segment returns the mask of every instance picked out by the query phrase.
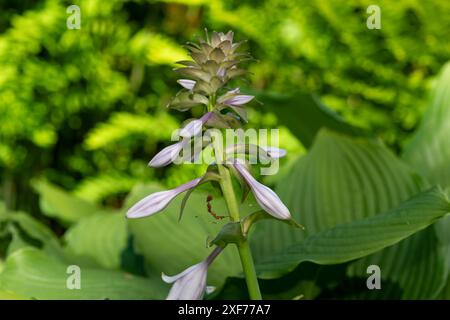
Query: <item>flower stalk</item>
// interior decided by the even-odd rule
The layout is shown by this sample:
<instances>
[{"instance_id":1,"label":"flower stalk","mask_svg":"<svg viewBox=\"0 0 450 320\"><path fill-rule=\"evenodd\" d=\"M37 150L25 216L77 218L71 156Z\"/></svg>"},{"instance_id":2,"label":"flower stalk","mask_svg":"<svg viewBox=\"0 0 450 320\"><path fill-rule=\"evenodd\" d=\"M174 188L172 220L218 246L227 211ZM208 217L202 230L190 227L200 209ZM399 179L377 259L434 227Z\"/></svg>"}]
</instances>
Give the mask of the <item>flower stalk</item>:
<instances>
[{"instance_id":1,"label":"flower stalk","mask_svg":"<svg viewBox=\"0 0 450 320\"><path fill-rule=\"evenodd\" d=\"M260 291L250 247L247 239L245 238L237 244L236 243L241 262L249 293L250 299L255 300L261 300L262 298ZM218 169L221 177L220 184L224 198L226 202L231 220L236 222L240 220L239 207L233 187L229 170L222 165L218 165Z\"/></svg>"},{"instance_id":2,"label":"flower stalk","mask_svg":"<svg viewBox=\"0 0 450 320\"><path fill-rule=\"evenodd\" d=\"M251 175L251 171L246 165L247 161L245 156L263 158L272 161L284 156L287 152L272 146L261 146L243 143L222 148L222 141L215 138L211 141L200 140L202 150L212 142L215 162L203 176L183 184L174 189L153 193L138 202L127 211L127 218L140 218L153 215L163 211L175 197L182 193L187 192L181 204L180 220L188 198L195 188L204 183L218 182L227 206L230 222L224 225L218 235L210 244L216 246L208 258L188 268L179 274L171 277L163 275L163 280L173 285L167 299L201 299L206 291L207 273L209 266L220 252L226 248L228 244L236 244L248 289L250 299L256 300L262 299L248 238L249 229L253 223L264 218L269 218L294 224L288 209L274 191L259 182ZM244 105L252 100L254 96L241 94L239 88L229 88L229 82L248 73L237 65L250 59L249 54L237 51L242 42L233 42L233 31L226 34L213 32L211 38L207 34L206 41L201 39L198 44L190 43L186 46L193 60L177 62L183 66L175 70L184 77L178 81L182 88L170 102L167 107L184 112L199 104L206 110L202 117L190 121L178 132L182 140L163 149L150 161L149 166L156 168L163 167L175 162L182 150L182 159L189 158L194 159L199 153L194 152L194 158L184 154L185 148L189 148L195 138L200 137L205 127L217 129L237 129L247 122L247 113ZM250 189L263 213L256 212L241 219L239 205L233 185L233 177L240 182L244 201ZM244 156L244 159L234 160L230 154L236 152ZM212 213L209 206L207 212Z\"/></svg>"}]
</instances>

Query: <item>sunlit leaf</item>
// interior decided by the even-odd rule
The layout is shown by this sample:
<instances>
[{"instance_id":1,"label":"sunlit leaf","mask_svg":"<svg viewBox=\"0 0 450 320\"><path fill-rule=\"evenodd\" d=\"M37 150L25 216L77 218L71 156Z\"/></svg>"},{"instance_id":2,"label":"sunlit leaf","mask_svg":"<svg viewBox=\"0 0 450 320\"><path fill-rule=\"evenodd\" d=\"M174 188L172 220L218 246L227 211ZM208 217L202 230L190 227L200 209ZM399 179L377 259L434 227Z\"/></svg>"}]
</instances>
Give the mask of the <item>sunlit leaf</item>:
<instances>
[{"instance_id":1,"label":"sunlit leaf","mask_svg":"<svg viewBox=\"0 0 450 320\"><path fill-rule=\"evenodd\" d=\"M106 268L119 269L121 261L121 252L125 249L127 242L127 232L126 219L122 213L114 212L108 213L100 213L82 219L70 228L64 236L67 251L70 255L90 258L101 266Z\"/></svg>"},{"instance_id":2,"label":"sunlit leaf","mask_svg":"<svg viewBox=\"0 0 450 320\"><path fill-rule=\"evenodd\" d=\"M321 231L308 237L303 241L289 245L278 253L261 261L258 268L262 274L291 269L298 264L304 261L314 262L320 264L336 264L349 261L369 255L394 244L429 226L440 218L450 214L450 203L441 190L435 188L419 194L405 202L397 208L381 214L344 224L340 224L335 227Z\"/></svg>"},{"instance_id":3,"label":"sunlit leaf","mask_svg":"<svg viewBox=\"0 0 450 320\"><path fill-rule=\"evenodd\" d=\"M43 213L51 217L57 218L65 222L72 223L82 218L93 214L102 210L100 208L88 202L70 194L59 187L43 180L39 180L34 183L34 186L40 196L40 203Z\"/></svg>"},{"instance_id":4,"label":"sunlit leaf","mask_svg":"<svg viewBox=\"0 0 450 320\"><path fill-rule=\"evenodd\" d=\"M67 284L68 277L75 275L67 271L69 266L46 255L37 249L25 248L14 253L7 259L6 264L0 276L0 288L13 292L18 295L30 298L43 299L112 299L159 299L163 298L168 289L163 289L149 280L121 272L87 268L80 268L80 289L68 289Z\"/></svg>"},{"instance_id":5,"label":"sunlit leaf","mask_svg":"<svg viewBox=\"0 0 450 320\"><path fill-rule=\"evenodd\" d=\"M289 208L294 218L305 227L305 231L288 228L281 224L263 224L253 241L257 260L280 250L293 243L301 242L307 237L344 223L349 223L378 214L397 207L400 203L423 189L425 185L413 170L397 158L380 143L375 140L347 136L327 130L322 130L317 137L315 142L308 155L300 159L286 178L280 181L276 190ZM382 270L384 278L397 282L403 290L402 297L416 298L433 296L440 288L447 272L440 242L434 230L430 228L396 245L357 262L349 267L349 277L366 276L366 267L371 264L379 265ZM383 297L390 293L382 291ZM432 273L427 271L431 269L436 271ZM417 273L423 276L417 278Z\"/></svg>"}]
</instances>

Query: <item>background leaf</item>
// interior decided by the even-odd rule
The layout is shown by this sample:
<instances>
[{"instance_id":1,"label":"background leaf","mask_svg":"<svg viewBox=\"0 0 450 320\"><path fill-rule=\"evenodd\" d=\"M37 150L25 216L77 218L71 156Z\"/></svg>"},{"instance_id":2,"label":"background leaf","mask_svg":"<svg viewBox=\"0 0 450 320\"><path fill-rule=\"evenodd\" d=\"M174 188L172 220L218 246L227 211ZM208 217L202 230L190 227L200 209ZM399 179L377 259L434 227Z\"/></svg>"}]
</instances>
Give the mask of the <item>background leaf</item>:
<instances>
[{"instance_id":1,"label":"background leaf","mask_svg":"<svg viewBox=\"0 0 450 320\"><path fill-rule=\"evenodd\" d=\"M411 141L407 145L404 152L403 158L415 168L432 183L440 184L444 187L450 186L450 88L450 63L447 63L442 69L440 74L436 81L431 97L431 101L428 109L425 114L421 124Z\"/></svg>"},{"instance_id":2,"label":"background leaf","mask_svg":"<svg viewBox=\"0 0 450 320\"><path fill-rule=\"evenodd\" d=\"M68 265L46 255L42 252L36 249L30 248L24 248L9 256L3 271L0 275L0 288L8 290L22 296L39 299L153 299L160 299L164 297L165 290L149 280L121 272L87 268L81 268L81 290L75 289L71 290L66 287L66 282L69 275L66 273Z\"/></svg>"},{"instance_id":3,"label":"background leaf","mask_svg":"<svg viewBox=\"0 0 450 320\"><path fill-rule=\"evenodd\" d=\"M60 188L46 181L41 180L35 182L34 186L40 196L40 204L42 212L46 214L47 216L57 218L67 223L72 223L77 221L83 217L91 215L102 210L100 208L86 201L72 195Z\"/></svg>"},{"instance_id":4,"label":"background leaf","mask_svg":"<svg viewBox=\"0 0 450 320\"><path fill-rule=\"evenodd\" d=\"M350 222L360 218L368 217L395 207L422 188L422 183L419 176L411 169L399 160L378 141L371 139L347 136L325 129L319 133L313 146L307 155L297 160L288 176L275 187L277 193L290 210L293 218L305 227L304 231L291 228L283 224L275 224L262 221L255 233L255 253L257 257L270 254L290 244L301 240L308 236L343 223Z\"/></svg>"},{"instance_id":5,"label":"background leaf","mask_svg":"<svg viewBox=\"0 0 450 320\"><path fill-rule=\"evenodd\" d=\"M319 98L307 93L300 92L296 92L289 96L272 93L256 93L258 100L262 101L264 110L272 112L276 115L280 124L285 126L302 142L305 147L309 148L312 144L317 134L321 128L327 128L339 132L351 135L363 135L363 130L349 124L333 110L328 108L320 102Z\"/></svg>"},{"instance_id":6,"label":"background leaf","mask_svg":"<svg viewBox=\"0 0 450 320\"><path fill-rule=\"evenodd\" d=\"M447 189L447 195L450 190L450 86L450 63L447 63L442 69L440 74L435 83L430 98L430 104L419 128L410 142L406 146L403 158L415 168L432 184L438 184ZM447 279L450 279L450 217L436 223L435 227L438 238L443 247L440 249L446 262ZM443 290L442 296L448 296L449 288L448 284Z\"/></svg>"},{"instance_id":7,"label":"background leaf","mask_svg":"<svg viewBox=\"0 0 450 320\"><path fill-rule=\"evenodd\" d=\"M29 215L23 212L15 212L7 211L0 202L0 233L11 234L11 240L7 247L8 254L9 254L21 248L29 246L34 246L39 248L51 255L60 257L64 255L58 239L51 230L45 225Z\"/></svg>"},{"instance_id":8,"label":"background leaf","mask_svg":"<svg viewBox=\"0 0 450 320\"><path fill-rule=\"evenodd\" d=\"M258 258L269 255L294 242L298 242L309 236L337 225L369 217L396 207L403 201L420 191L425 185L415 172L391 153L377 140L347 136L327 130L321 130L310 152L295 165L290 176L278 184L277 191L290 209L294 218L306 228L305 232L291 230L280 224L265 224L257 231L258 235L253 243ZM392 282L404 290L400 297L419 298L433 296L439 291L447 274L446 263L442 256L442 242L437 236L432 227L394 246L352 264L348 269L348 277L366 277L366 267L373 263L380 266L384 280ZM388 297L389 289L378 294ZM436 271L432 273L428 272L431 268ZM416 274L422 274L419 279Z\"/></svg>"},{"instance_id":9,"label":"background leaf","mask_svg":"<svg viewBox=\"0 0 450 320\"><path fill-rule=\"evenodd\" d=\"M261 261L258 265L261 272L283 271L304 261L309 261L321 264L336 264L350 261L370 254L392 245L427 227L440 218L450 213L450 203L443 193L437 187L417 195L405 202L401 206L386 213L377 215L349 223L339 225L333 228L322 231L308 237L303 241L292 244L284 249L279 253Z\"/></svg>"},{"instance_id":10,"label":"background leaf","mask_svg":"<svg viewBox=\"0 0 450 320\"><path fill-rule=\"evenodd\" d=\"M127 242L127 225L125 216L120 212L111 212L109 213L99 213L82 219L74 225L65 233L64 238L66 242L66 250L71 256L86 257L96 262L101 266L105 268L118 269L121 264L121 253L126 248Z\"/></svg>"}]
</instances>

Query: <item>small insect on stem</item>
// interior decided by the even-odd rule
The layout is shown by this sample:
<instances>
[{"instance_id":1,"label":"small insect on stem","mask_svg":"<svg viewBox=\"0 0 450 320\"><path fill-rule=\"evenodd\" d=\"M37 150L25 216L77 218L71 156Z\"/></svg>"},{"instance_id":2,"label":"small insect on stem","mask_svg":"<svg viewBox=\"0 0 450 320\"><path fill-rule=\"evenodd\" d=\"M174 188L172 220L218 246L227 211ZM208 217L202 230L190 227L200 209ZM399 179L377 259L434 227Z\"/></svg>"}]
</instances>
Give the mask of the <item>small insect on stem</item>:
<instances>
[{"instance_id":1,"label":"small insect on stem","mask_svg":"<svg viewBox=\"0 0 450 320\"><path fill-rule=\"evenodd\" d=\"M213 198L212 195L208 195L206 200L207 202L207 207L208 213L209 213L217 220L221 220L227 217L225 216L217 215L212 209L211 200L212 202Z\"/></svg>"}]
</instances>

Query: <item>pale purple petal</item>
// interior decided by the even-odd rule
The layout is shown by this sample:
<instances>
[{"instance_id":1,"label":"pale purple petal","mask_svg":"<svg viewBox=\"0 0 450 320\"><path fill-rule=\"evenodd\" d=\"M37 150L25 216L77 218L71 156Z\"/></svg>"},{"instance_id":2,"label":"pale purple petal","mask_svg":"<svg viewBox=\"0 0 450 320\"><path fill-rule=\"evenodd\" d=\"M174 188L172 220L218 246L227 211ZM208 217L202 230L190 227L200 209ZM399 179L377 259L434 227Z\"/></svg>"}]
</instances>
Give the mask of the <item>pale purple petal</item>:
<instances>
[{"instance_id":1,"label":"pale purple petal","mask_svg":"<svg viewBox=\"0 0 450 320\"><path fill-rule=\"evenodd\" d=\"M190 189L194 188L200 182L201 178L197 178L182 185L174 189L158 192L152 194L146 197L138 202L128 210L126 214L128 218L139 218L147 216L152 215L161 211L166 208L171 201L179 194Z\"/></svg>"},{"instance_id":2,"label":"pale purple petal","mask_svg":"<svg viewBox=\"0 0 450 320\"><path fill-rule=\"evenodd\" d=\"M198 135L201 131L203 126L209 119L212 115L212 112L209 112L205 114L199 119L194 120L188 123L185 127L180 130L180 136L185 138L189 138Z\"/></svg>"},{"instance_id":3,"label":"pale purple petal","mask_svg":"<svg viewBox=\"0 0 450 320\"><path fill-rule=\"evenodd\" d=\"M183 137L187 138L195 136L202 130L203 123L201 120L197 119L195 120L193 120L180 130L180 136Z\"/></svg>"},{"instance_id":4,"label":"pale purple petal","mask_svg":"<svg viewBox=\"0 0 450 320\"><path fill-rule=\"evenodd\" d=\"M208 267L217 256L223 249L220 247L216 247L216 248L208 257L208 258L201 262L188 268L179 274L172 276L162 275L162 279L167 283L174 283L166 299L169 300L201 300L206 290L207 271Z\"/></svg>"},{"instance_id":5,"label":"pale purple petal","mask_svg":"<svg viewBox=\"0 0 450 320\"><path fill-rule=\"evenodd\" d=\"M223 104L226 100L230 99L240 93L240 88L238 87L229 91L228 91L224 94L219 97L218 96L217 103L219 104Z\"/></svg>"},{"instance_id":6,"label":"pale purple petal","mask_svg":"<svg viewBox=\"0 0 450 320\"><path fill-rule=\"evenodd\" d=\"M197 272L200 270L198 269L203 269L208 267L208 265L206 261L202 261L201 263L191 266L180 273L173 276L169 276L163 273L162 272L162 277L163 281L170 284L175 282L176 281L192 272Z\"/></svg>"},{"instance_id":7,"label":"pale purple petal","mask_svg":"<svg viewBox=\"0 0 450 320\"><path fill-rule=\"evenodd\" d=\"M213 286L206 286L206 289L205 290L207 294L210 294L214 292L215 290L216 292L217 287Z\"/></svg>"},{"instance_id":8,"label":"pale purple petal","mask_svg":"<svg viewBox=\"0 0 450 320\"><path fill-rule=\"evenodd\" d=\"M292 218L288 209L283 203L275 192L266 186L260 183L247 171L243 165L239 163L235 163L234 166L243 178L245 179L249 186L251 188L256 200L261 207L261 208L274 217L283 220Z\"/></svg>"},{"instance_id":9,"label":"pale purple petal","mask_svg":"<svg viewBox=\"0 0 450 320\"><path fill-rule=\"evenodd\" d=\"M177 157L184 146L187 142L183 140L181 141L166 147L159 152L159 153L155 155L148 165L152 167L162 167L166 166L174 161Z\"/></svg>"},{"instance_id":10,"label":"pale purple petal","mask_svg":"<svg viewBox=\"0 0 450 320\"><path fill-rule=\"evenodd\" d=\"M271 158L276 159L284 157L287 153L286 150L279 148L271 146L261 146L263 147L259 147L264 150Z\"/></svg>"},{"instance_id":11,"label":"pale purple petal","mask_svg":"<svg viewBox=\"0 0 450 320\"><path fill-rule=\"evenodd\" d=\"M181 80L177 80L177 81L180 85L186 89L191 90L193 89L196 83L196 81L187 79L179 79Z\"/></svg>"},{"instance_id":12,"label":"pale purple petal","mask_svg":"<svg viewBox=\"0 0 450 320\"><path fill-rule=\"evenodd\" d=\"M163 276L163 280L173 280L173 278L177 278L174 283L166 299L167 300L202 300L206 287L207 274L207 270L208 266L206 262L202 262L187 269L180 274L176 276L172 277Z\"/></svg>"},{"instance_id":13,"label":"pale purple petal","mask_svg":"<svg viewBox=\"0 0 450 320\"><path fill-rule=\"evenodd\" d=\"M259 147L254 144L236 144L226 148L225 153L228 155L243 154L247 153L255 157L258 153L258 148L264 150L259 152L259 157L266 159L269 157L273 159L277 159L286 156L287 153L286 150L275 147L269 146L263 146ZM267 156L265 155L264 152L267 154Z\"/></svg>"},{"instance_id":14,"label":"pale purple petal","mask_svg":"<svg viewBox=\"0 0 450 320\"><path fill-rule=\"evenodd\" d=\"M225 75L225 73L226 69L221 67L219 67L216 74L218 77L224 77Z\"/></svg>"},{"instance_id":15,"label":"pale purple petal","mask_svg":"<svg viewBox=\"0 0 450 320\"><path fill-rule=\"evenodd\" d=\"M236 106L242 105L249 102L250 101L254 98L254 96L248 95L237 95L235 96L230 98L224 101L223 104L227 105L231 105Z\"/></svg>"}]
</instances>

